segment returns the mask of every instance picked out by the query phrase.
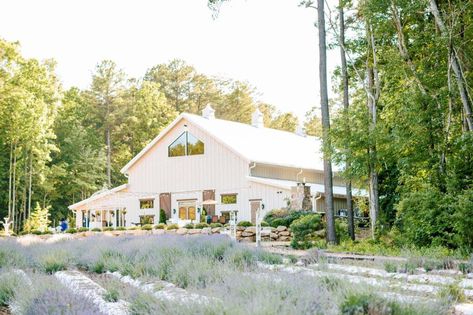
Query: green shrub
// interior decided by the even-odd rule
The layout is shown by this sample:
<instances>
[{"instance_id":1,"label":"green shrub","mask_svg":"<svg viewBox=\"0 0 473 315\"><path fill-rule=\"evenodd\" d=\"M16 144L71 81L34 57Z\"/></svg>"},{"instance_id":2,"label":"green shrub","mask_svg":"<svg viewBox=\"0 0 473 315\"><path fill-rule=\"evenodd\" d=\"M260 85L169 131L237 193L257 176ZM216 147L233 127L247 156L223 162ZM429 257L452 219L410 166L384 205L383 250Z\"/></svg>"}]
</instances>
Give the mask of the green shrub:
<instances>
[{"instance_id":1,"label":"green shrub","mask_svg":"<svg viewBox=\"0 0 473 315\"><path fill-rule=\"evenodd\" d=\"M118 231L125 231L126 229L126 227L120 226L118 228L117 226L115 230Z\"/></svg>"},{"instance_id":2,"label":"green shrub","mask_svg":"<svg viewBox=\"0 0 473 315\"><path fill-rule=\"evenodd\" d=\"M224 226L220 223L211 223L210 226L212 228L222 227Z\"/></svg>"},{"instance_id":3,"label":"green shrub","mask_svg":"<svg viewBox=\"0 0 473 315\"><path fill-rule=\"evenodd\" d=\"M315 241L314 244L313 244L315 248L322 249L327 249L328 245L327 247L327 241L324 239L319 239Z\"/></svg>"},{"instance_id":4,"label":"green shrub","mask_svg":"<svg viewBox=\"0 0 473 315\"><path fill-rule=\"evenodd\" d=\"M247 221L241 221L237 223L237 226L244 227L249 227L254 225L251 222Z\"/></svg>"},{"instance_id":5,"label":"green shrub","mask_svg":"<svg viewBox=\"0 0 473 315\"><path fill-rule=\"evenodd\" d=\"M413 313L407 309L403 309L397 302L388 300L372 294L362 293L355 293L347 296L345 300L342 302L341 309L341 314L346 315L376 314L383 315L394 315L409 314Z\"/></svg>"},{"instance_id":6,"label":"green shrub","mask_svg":"<svg viewBox=\"0 0 473 315\"><path fill-rule=\"evenodd\" d=\"M106 268L104 263L102 260L98 260L94 262L89 266L89 270L96 273L100 274L105 272L106 270Z\"/></svg>"},{"instance_id":7,"label":"green shrub","mask_svg":"<svg viewBox=\"0 0 473 315\"><path fill-rule=\"evenodd\" d=\"M151 224L146 224L142 226L141 229L147 231L151 231L153 227Z\"/></svg>"},{"instance_id":8,"label":"green shrub","mask_svg":"<svg viewBox=\"0 0 473 315\"><path fill-rule=\"evenodd\" d=\"M289 210L287 209L273 209L266 214L263 220L271 225L272 221L275 219L287 217L289 214Z\"/></svg>"},{"instance_id":9,"label":"green shrub","mask_svg":"<svg viewBox=\"0 0 473 315\"><path fill-rule=\"evenodd\" d=\"M166 229L169 230L179 229L178 228L180 227L176 224L172 224L168 225Z\"/></svg>"},{"instance_id":10,"label":"green shrub","mask_svg":"<svg viewBox=\"0 0 473 315\"><path fill-rule=\"evenodd\" d=\"M137 230L140 228L137 226L131 226L126 229L128 230Z\"/></svg>"},{"instance_id":11,"label":"green shrub","mask_svg":"<svg viewBox=\"0 0 473 315\"><path fill-rule=\"evenodd\" d=\"M385 262L384 264L384 268L386 272L391 273L396 273L397 271L397 265L395 263L391 262Z\"/></svg>"},{"instance_id":12,"label":"green shrub","mask_svg":"<svg viewBox=\"0 0 473 315\"><path fill-rule=\"evenodd\" d=\"M110 303L117 302L119 299L119 294L118 290L114 288L110 288L104 293L103 297L106 302L112 302Z\"/></svg>"},{"instance_id":13,"label":"green shrub","mask_svg":"<svg viewBox=\"0 0 473 315\"><path fill-rule=\"evenodd\" d=\"M348 224L347 220L340 218L336 218L335 221L335 228L337 237L339 241L342 241L350 239L350 237L348 231Z\"/></svg>"},{"instance_id":14,"label":"green shrub","mask_svg":"<svg viewBox=\"0 0 473 315\"><path fill-rule=\"evenodd\" d=\"M432 187L426 187L423 190L406 194L400 201L397 208L398 213L397 216L396 225L400 232L399 237L400 242L406 244L414 244L419 247L428 247L441 245L451 247L455 247L452 236L453 224L452 215L454 211L454 201L451 196L443 193Z\"/></svg>"},{"instance_id":15,"label":"green shrub","mask_svg":"<svg viewBox=\"0 0 473 315\"><path fill-rule=\"evenodd\" d=\"M454 237L457 244L469 250L473 250L473 229L471 228L473 225L473 216L471 215L473 208L473 189L470 189L464 192L460 195L456 197L457 201L455 204L455 213L453 217L454 225L454 229L456 232Z\"/></svg>"},{"instance_id":16,"label":"green shrub","mask_svg":"<svg viewBox=\"0 0 473 315\"><path fill-rule=\"evenodd\" d=\"M264 221L262 221L261 224L262 227L269 227L270 226L268 222Z\"/></svg>"},{"instance_id":17,"label":"green shrub","mask_svg":"<svg viewBox=\"0 0 473 315\"><path fill-rule=\"evenodd\" d=\"M184 228L189 229L194 229L194 224L190 223L189 223L185 225Z\"/></svg>"},{"instance_id":18,"label":"green shrub","mask_svg":"<svg viewBox=\"0 0 473 315\"><path fill-rule=\"evenodd\" d=\"M85 232L89 231L89 228L85 227L80 227L78 230L78 232Z\"/></svg>"},{"instance_id":19,"label":"green shrub","mask_svg":"<svg viewBox=\"0 0 473 315\"><path fill-rule=\"evenodd\" d=\"M70 234L74 234L77 233L77 229L73 228L70 228L65 231L65 232Z\"/></svg>"},{"instance_id":20,"label":"green shrub","mask_svg":"<svg viewBox=\"0 0 473 315\"><path fill-rule=\"evenodd\" d=\"M164 223L160 223L156 225L153 227L156 229L165 229L166 227L166 225Z\"/></svg>"},{"instance_id":21,"label":"green shrub","mask_svg":"<svg viewBox=\"0 0 473 315\"><path fill-rule=\"evenodd\" d=\"M91 231L94 232L101 232L103 231L99 228L92 228Z\"/></svg>"},{"instance_id":22,"label":"green shrub","mask_svg":"<svg viewBox=\"0 0 473 315\"><path fill-rule=\"evenodd\" d=\"M45 232L44 230L42 234L45 235L52 235L53 233L53 232L49 230L45 230Z\"/></svg>"},{"instance_id":23,"label":"green shrub","mask_svg":"<svg viewBox=\"0 0 473 315\"><path fill-rule=\"evenodd\" d=\"M8 272L1 274L0 279L0 306L8 306L11 302L15 296L16 290L25 284L21 276L15 273Z\"/></svg>"},{"instance_id":24,"label":"green shrub","mask_svg":"<svg viewBox=\"0 0 473 315\"><path fill-rule=\"evenodd\" d=\"M69 257L68 253L64 250L56 250L58 251L53 251L43 255L43 256L39 257L39 261L40 265L45 272L51 274L66 269L69 261Z\"/></svg>"},{"instance_id":25,"label":"green shrub","mask_svg":"<svg viewBox=\"0 0 473 315\"><path fill-rule=\"evenodd\" d=\"M165 209L160 209L159 223L162 224L166 224L166 220L167 220L165 211L163 210Z\"/></svg>"},{"instance_id":26,"label":"green shrub","mask_svg":"<svg viewBox=\"0 0 473 315\"><path fill-rule=\"evenodd\" d=\"M209 227L209 224L202 222L195 225L196 230L197 229L201 229Z\"/></svg>"},{"instance_id":27,"label":"green shrub","mask_svg":"<svg viewBox=\"0 0 473 315\"><path fill-rule=\"evenodd\" d=\"M311 212L305 211L290 211L283 209L279 209L281 210L273 210L267 214L264 218L264 221L268 223L271 227L284 226L289 227L292 223L293 222L301 217L306 215L311 214Z\"/></svg>"},{"instance_id":28,"label":"green shrub","mask_svg":"<svg viewBox=\"0 0 473 315\"><path fill-rule=\"evenodd\" d=\"M105 231L114 231L114 228L112 227L105 227L102 229L105 233Z\"/></svg>"},{"instance_id":29,"label":"green shrub","mask_svg":"<svg viewBox=\"0 0 473 315\"><path fill-rule=\"evenodd\" d=\"M438 294L440 298L445 299L450 303L454 304L459 303L465 302L466 298L462 288L456 283L452 283L452 284L446 286L440 290Z\"/></svg>"},{"instance_id":30,"label":"green shrub","mask_svg":"<svg viewBox=\"0 0 473 315\"><path fill-rule=\"evenodd\" d=\"M33 230L32 229L31 234L38 235L42 235L43 233L39 230Z\"/></svg>"},{"instance_id":31,"label":"green shrub","mask_svg":"<svg viewBox=\"0 0 473 315\"><path fill-rule=\"evenodd\" d=\"M314 232L322 228L323 224L322 223L321 216L317 214L312 214L308 215L305 215L296 220L291 224L290 228L293 234L293 238L290 245L294 248L299 248L304 249L309 248L313 246L314 236Z\"/></svg>"},{"instance_id":32,"label":"green shrub","mask_svg":"<svg viewBox=\"0 0 473 315\"><path fill-rule=\"evenodd\" d=\"M458 266L458 270L460 270L463 274L467 274L472 272L473 271L473 267L471 263L459 263Z\"/></svg>"}]
</instances>

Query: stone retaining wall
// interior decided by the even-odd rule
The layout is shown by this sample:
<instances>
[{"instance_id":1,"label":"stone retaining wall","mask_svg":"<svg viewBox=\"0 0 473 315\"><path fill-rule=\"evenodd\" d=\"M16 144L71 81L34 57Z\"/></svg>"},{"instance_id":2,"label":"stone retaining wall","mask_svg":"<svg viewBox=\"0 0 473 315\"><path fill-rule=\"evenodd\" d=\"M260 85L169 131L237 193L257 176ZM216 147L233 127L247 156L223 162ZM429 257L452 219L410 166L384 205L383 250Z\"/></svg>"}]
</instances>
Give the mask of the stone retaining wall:
<instances>
[{"instance_id":1,"label":"stone retaining wall","mask_svg":"<svg viewBox=\"0 0 473 315\"><path fill-rule=\"evenodd\" d=\"M224 234L230 234L229 228L223 227L212 228L208 227L201 229L193 229L181 228L169 230L162 229L144 230L126 230L122 231L118 230L111 231L95 232L90 231L71 234L66 233L62 234L44 235L27 235L18 237L18 239L33 241L32 238L39 240L51 240L59 237L68 239L86 237L96 235L116 236L125 235L160 235L164 234L187 235L201 235ZM262 241L291 241L291 230L284 226L280 226L276 228L270 227L262 227ZM246 227L237 227L237 239L241 242L256 242L256 226Z\"/></svg>"}]
</instances>

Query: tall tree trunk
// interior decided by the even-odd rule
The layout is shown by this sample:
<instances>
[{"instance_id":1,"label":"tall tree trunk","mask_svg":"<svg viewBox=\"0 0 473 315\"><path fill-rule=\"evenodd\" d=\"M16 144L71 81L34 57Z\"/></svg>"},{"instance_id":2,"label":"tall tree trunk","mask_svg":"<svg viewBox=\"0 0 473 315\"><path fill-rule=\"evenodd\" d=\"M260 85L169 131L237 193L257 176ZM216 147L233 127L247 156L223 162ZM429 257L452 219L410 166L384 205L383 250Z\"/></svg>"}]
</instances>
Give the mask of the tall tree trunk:
<instances>
[{"instance_id":1,"label":"tall tree trunk","mask_svg":"<svg viewBox=\"0 0 473 315\"><path fill-rule=\"evenodd\" d=\"M107 154L107 181L108 187L110 190L111 186L111 141L110 128L108 125L106 132L106 136Z\"/></svg>"},{"instance_id":2,"label":"tall tree trunk","mask_svg":"<svg viewBox=\"0 0 473 315\"><path fill-rule=\"evenodd\" d=\"M8 217L11 221L12 218L11 215L12 203L11 205L12 199L12 184L13 164L13 142L11 142L10 147L9 169L9 180L8 199Z\"/></svg>"},{"instance_id":3,"label":"tall tree trunk","mask_svg":"<svg viewBox=\"0 0 473 315\"><path fill-rule=\"evenodd\" d=\"M345 110L348 110L349 106L349 83L345 50L344 48L345 44L345 33L344 10L344 0L339 0L339 10L340 32L339 39L340 43L341 69L342 78L343 94L343 105ZM352 189L351 180L346 182L346 197L348 220L348 232L352 240L355 240L354 223L354 218L352 198ZM346 164L346 169L350 170L351 165L350 160L350 155L349 148L348 145L345 149L347 158L345 162ZM350 132L350 128L349 123L347 127L348 139Z\"/></svg>"},{"instance_id":4,"label":"tall tree trunk","mask_svg":"<svg viewBox=\"0 0 473 315\"><path fill-rule=\"evenodd\" d=\"M32 165L33 156L32 152L30 152L29 167L29 175L28 200L28 207L27 218L30 218L31 213L31 209L32 191L32 172L33 174Z\"/></svg>"},{"instance_id":5,"label":"tall tree trunk","mask_svg":"<svg viewBox=\"0 0 473 315\"><path fill-rule=\"evenodd\" d=\"M26 158L24 164L24 172L23 176L24 180L23 185L22 207L22 215L21 222L24 222L26 218L27 204L27 189L28 169L28 158ZM20 223L19 226L21 227L23 224Z\"/></svg>"},{"instance_id":6,"label":"tall tree trunk","mask_svg":"<svg viewBox=\"0 0 473 315\"><path fill-rule=\"evenodd\" d=\"M16 223L16 167L17 157L16 148L17 150L16 144L15 144L13 152L13 162L12 181L12 206L11 213L14 221L13 223L13 227L15 227Z\"/></svg>"},{"instance_id":7,"label":"tall tree trunk","mask_svg":"<svg viewBox=\"0 0 473 315\"><path fill-rule=\"evenodd\" d=\"M457 52L456 51L453 41L449 47L449 53L451 57L452 68L454 72L458 87L460 96L463 106L465 117L466 123L469 131L473 131L473 122L472 99L469 93L461 67ZM437 27L440 29L442 36L448 38L449 36L447 29L444 23L440 13L437 5L436 0L430 0L430 9L434 17Z\"/></svg>"},{"instance_id":8,"label":"tall tree trunk","mask_svg":"<svg viewBox=\"0 0 473 315\"><path fill-rule=\"evenodd\" d=\"M324 148L323 147L324 163L324 177L325 199L325 208L327 224L327 239L328 243L336 243L335 222L334 217L333 194L332 172L331 155L330 151L331 145L329 136L330 128L330 122L328 100L327 75L326 40L324 6L324 0L318 0L317 3L318 18L317 23L318 27L319 55L319 70L320 92L321 113L322 117L323 140Z\"/></svg>"},{"instance_id":9,"label":"tall tree trunk","mask_svg":"<svg viewBox=\"0 0 473 315\"><path fill-rule=\"evenodd\" d=\"M367 105L370 117L369 133L372 142L369 147L369 204L372 236L374 239L379 211L378 175L376 170L377 158L377 154L375 137L377 118L377 106L376 104L380 94L380 86L377 68L376 50L374 38L369 22L366 26L368 44L366 65L367 79L367 88L369 92L367 98Z\"/></svg>"}]
</instances>

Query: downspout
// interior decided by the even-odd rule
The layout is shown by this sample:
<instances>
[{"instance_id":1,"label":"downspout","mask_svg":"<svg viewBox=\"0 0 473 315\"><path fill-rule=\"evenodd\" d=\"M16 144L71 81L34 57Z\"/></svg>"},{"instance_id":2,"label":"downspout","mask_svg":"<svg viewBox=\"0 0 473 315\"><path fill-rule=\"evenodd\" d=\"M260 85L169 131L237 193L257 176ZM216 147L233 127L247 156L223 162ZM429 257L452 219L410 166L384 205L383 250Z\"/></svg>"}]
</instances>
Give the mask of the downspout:
<instances>
[{"instance_id":1,"label":"downspout","mask_svg":"<svg viewBox=\"0 0 473 315\"><path fill-rule=\"evenodd\" d=\"M253 162L253 165L249 167L249 176L253 175L251 174L251 170L256 167L256 162Z\"/></svg>"},{"instance_id":2,"label":"downspout","mask_svg":"<svg viewBox=\"0 0 473 315\"><path fill-rule=\"evenodd\" d=\"M317 212L317 200L321 199L322 198L322 194L319 195L319 196L314 198L314 212Z\"/></svg>"},{"instance_id":3,"label":"downspout","mask_svg":"<svg viewBox=\"0 0 473 315\"><path fill-rule=\"evenodd\" d=\"M301 168L300 170L296 175L296 182L299 183L299 180L298 179L301 174L302 176L303 171Z\"/></svg>"}]
</instances>

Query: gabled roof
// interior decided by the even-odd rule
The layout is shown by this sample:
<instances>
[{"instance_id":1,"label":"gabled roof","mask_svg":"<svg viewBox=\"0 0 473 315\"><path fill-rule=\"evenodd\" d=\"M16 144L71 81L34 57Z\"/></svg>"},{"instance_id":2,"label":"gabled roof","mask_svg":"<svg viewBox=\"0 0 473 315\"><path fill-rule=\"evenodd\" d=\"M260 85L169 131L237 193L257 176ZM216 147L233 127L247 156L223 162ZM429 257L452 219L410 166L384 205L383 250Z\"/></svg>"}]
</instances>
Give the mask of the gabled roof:
<instances>
[{"instance_id":1,"label":"gabled roof","mask_svg":"<svg viewBox=\"0 0 473 315\"><path fill-rule=\"evenodd\" d=\"M181 120L184 119L206 132L248 161L265 164L323 171L323 157L321 151L322 144L321 139L311 136L303 136L290 132L266 128L260 128L246 124L214 118L208 119L201 116L184 113L179 116L138 154L128 163L122 168L121 172L126 173L129 168L133 165L164 136ZM338 168L334 165L333 170L338 172Z\"/></svg>"},{"instance_id":2,"label":"gabled roof","mask_svg":"<svg viewBox=\"0 0 473 315\"><path fill-rule=\"evenodd\" d=\"M71 210L74 210L79 207L83 205L104 197L114 193L117 192L121 191L127 188L129 186L126 184L124 184L108 190L102 191L97 192L88 198L67 207Z\"/></svg>"}]
</instances>

